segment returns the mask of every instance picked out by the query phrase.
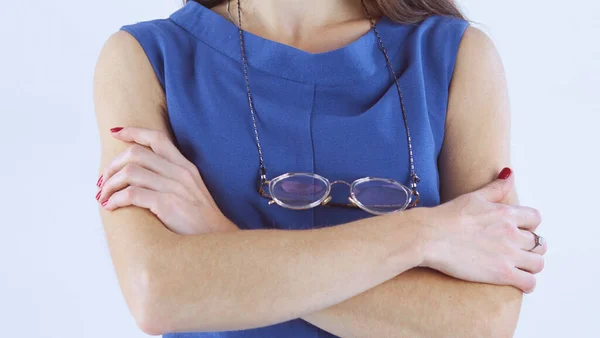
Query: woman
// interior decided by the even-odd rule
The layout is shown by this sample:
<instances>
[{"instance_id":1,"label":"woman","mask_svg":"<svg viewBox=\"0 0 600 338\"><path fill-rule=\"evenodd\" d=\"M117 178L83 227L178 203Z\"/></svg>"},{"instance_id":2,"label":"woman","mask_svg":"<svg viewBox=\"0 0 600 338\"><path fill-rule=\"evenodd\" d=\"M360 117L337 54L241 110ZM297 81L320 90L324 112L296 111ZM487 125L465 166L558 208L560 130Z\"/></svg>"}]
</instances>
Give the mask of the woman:
<instances>
[{"instance_id":1,"label":"woman","mask_svg":"<svg viewBox=\"0 0 600 338\"><path fill-rule=\"evenodd\" d=\"M102 145L102 174L98 181L102 217L120 285L131 312L143 332L171 337L508 337L514 332L523 292L532 292L547 247L534 232L541 221L537 210L517 205L511 172L509 164L509 118L507 92L501 63L493 45L483 33L469 26L452 3L441 0L330 0L326 1L236 0L190 2L169 18L126 26L107 41L96 68L95 100Z\"/></svg>"}]
</instances>

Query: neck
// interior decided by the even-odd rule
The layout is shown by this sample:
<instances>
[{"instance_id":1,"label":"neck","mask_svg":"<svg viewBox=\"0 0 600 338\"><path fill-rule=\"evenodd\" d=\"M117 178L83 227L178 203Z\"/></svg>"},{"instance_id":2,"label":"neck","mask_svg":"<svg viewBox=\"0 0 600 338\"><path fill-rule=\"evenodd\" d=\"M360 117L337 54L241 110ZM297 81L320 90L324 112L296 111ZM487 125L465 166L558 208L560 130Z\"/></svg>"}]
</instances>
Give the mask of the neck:
<instances>
[{"instance_id":1,"label":"neck","mask_svg":"<svg viewBox=\"0 0 600 338\"><path fill-rule=\"evenodd\" d=\"M326 27L353 20L360 20L366 17L360 0L239 0L242 14L242 25L246 28L250 26L257 27L282 35L293 36L301 36L304 32ZM231 15L237 23L238 17L238 0L230 0L230 9Z\"/></svg>"}]
</instances>

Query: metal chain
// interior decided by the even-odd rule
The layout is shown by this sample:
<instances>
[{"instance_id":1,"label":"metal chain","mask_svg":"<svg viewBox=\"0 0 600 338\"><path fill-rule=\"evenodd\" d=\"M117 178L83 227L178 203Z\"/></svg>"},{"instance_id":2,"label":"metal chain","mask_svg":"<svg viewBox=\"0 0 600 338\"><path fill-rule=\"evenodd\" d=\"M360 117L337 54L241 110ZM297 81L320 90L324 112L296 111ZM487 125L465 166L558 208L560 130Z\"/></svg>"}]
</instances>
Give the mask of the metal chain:
<instances>
[{"instance_id":1,"label":"metal chain","mask_svg":"<svg viewBox=\"0 0 600 338\"><path fill-rule=\"evenodd\" d=\"M405 107L402 93L398 81L397 77L390 60L375 23L370 14L364 0L361 0L362 5L365 12L378 41L378 43L382 51L391 74L392 74L398 93L404 122L406 131L409 154L409 158L411 181L411 188L414 194L417 194L417 185L420 181L420 178L416 175L415 170L414 159L412 145L412 141Z\"/></svg>"},{"instance_id":2,"label":"metal chain","mask_svg":"<svg viewBox=\"0 0 600 338\"><path fill-rule=\"evenodd\" d=\"M241 9L240 0L237 0L238 23L238 28L239 32L241 53L243 62L243 68L247 93L251 114L254 130L255 138L257 143L257 147L259 155L260 167L259 166L261 183L262 184L266 182L266 169L264 163L262 148L260 142L257 126L255 110L251 93L250 89L247 62L245 54L245 48L243 32L242 28L242 24Z\"/></svg>"},{"instance_id":3,"label":"metal chain","mask_svg":"<svg viewBox=\"0 0 600 338\"><path fill-rule=\"evenodd\" d=\"M384 55L388 67L394 79L395 84L399 96L402 113L406 131L408 145L411 183L411 187L413 194L419 197L417 186L421 179L416 175L415 170L414 159L412 145L412 141L408 124L408 120L402 94L398 80L384 45L374 22L363 0L361 0L362 5L373 30L378 40L378 44ZM261 184L266 183L266 169L264 164L264 160L257 127L255 110L249 83L248 66L245 52L245 48L242 24L241 9L240 0L237 0L238 23L237 26L239 31L241 54L242 60L248 99L253 123L255 137L259 154L260 168L260 174ZM229 13L229 0L227 1L227 12ZM233 20L230 15L231 21L236 24ZM419 202L417 200L415 204Z\"/></svg>"}]
</instances>

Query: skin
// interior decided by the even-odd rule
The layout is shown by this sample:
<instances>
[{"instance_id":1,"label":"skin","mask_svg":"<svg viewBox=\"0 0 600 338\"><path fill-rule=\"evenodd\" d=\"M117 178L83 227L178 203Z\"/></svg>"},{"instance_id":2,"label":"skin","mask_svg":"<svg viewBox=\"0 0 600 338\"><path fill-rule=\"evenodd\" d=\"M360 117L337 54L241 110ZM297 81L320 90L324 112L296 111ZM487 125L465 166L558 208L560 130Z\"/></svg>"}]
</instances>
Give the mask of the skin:
<instances>
[{"instance_id":1,"label":"skin","mask_svg":"<svg viewBox=\"0 0 600 338\"><path fill-rule=\"evenodd\" d=\"M441 195L446 203L434 208L422 208L358 221L325 229L302 231L239 231L218 209L203 183L197 169L173 147L166 111L164 94L144 53L136 40L122 31L113 36L104 48L96 70L95 101L102 146L102 190L97 199L104 204L101 213L112 258L123 294L140 328L150 334L183 331L231 330L263 326L301 317L338 336L419 337L511 337L517 321L522 294L515 286L530 293L535 285L533 274L541 271L546 246L527 252L533 245L532 233L541 221L535 209L501 204L517 204L512 177L486 185L509 160L508 145L509 124L508 101L501 63L491 42L480 32L470 27L462 41L450 93L446 137L440 158ZM350 24L330 23L337 33L350 41L358 35L352 2L344 2ZM290 25L300 33L287 36L302 36L302 27L310 27L310 18L301 11L290 13ZM272 28L284 7L265 0L263 16L271 16ZM108 130L118 126L127 127L115 134ZM315 50L323 47L326 41L318 41ZM250 283L258 286L249 290L243 286Z\"/></svg>"},{"instance_id":2,"label":"skin","mask_svg":"<svg viewBox=\"0 0 600 338\"><path fill-rule=\"evenodd\" d=\"M398 276L384 284L348 301L307 317L308 321L340 336L356 336L365 337L376 331L380 337L512 337L518 320L523 293L513 287L478 284L450 277L430 269L415 269ZM501 60L491 40L479 30L469 27L465 33L459 49L450 94L445 137L439 160L441 199L443 203L476 189L490 181L501 166L509 163L509 141L510 119L507 89ZM510 204L518 204L514 188L502 202Z\"/></svg>"}]
</instances>

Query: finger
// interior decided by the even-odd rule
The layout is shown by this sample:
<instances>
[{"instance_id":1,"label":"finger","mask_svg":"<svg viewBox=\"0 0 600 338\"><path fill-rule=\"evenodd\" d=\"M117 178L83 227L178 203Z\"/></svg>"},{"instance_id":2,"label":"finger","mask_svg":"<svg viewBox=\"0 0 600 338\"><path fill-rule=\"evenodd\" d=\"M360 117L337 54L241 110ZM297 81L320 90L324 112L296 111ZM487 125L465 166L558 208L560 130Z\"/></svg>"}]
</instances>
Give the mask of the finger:
<instances>
[{"instance_id":1,"label":"finger","mask_svg":"<svg viewBox=\"0 0 600 338\"><path fill-rule=\"evenodd\" d=\"M125 189L128 186L134 186L165 193L173 193L181 196L189 200L192 199L186 189L178 182L159 175L149 170L134 164L128 164L122 169L105 182L104 186L100 193L98 200L103 202L109 199L111 195L118 191Z\"/></svg>"},{"instance_id":2,"label":"finger","mask_svg":"<svg viewBox=\"0 0 600 338\"><path fill-rule=\"evenodd\" d=\"M519 228L531 231L535 231L541 223L542 219L541 214L537 209L529 207L521 206L510 206L515 221Z\"/></svg>"},{"instance_id":3,"label":"finger","mask_svg":"<svg viewBox=\"0 0 600 338\"><path fill-rule=\"evenodd\" d=\"M112 136L122 141L128 142L132 142L151 148L153 152L173 163L181 166L187 169L191 163L185 158L175 146L173 142L167 134L162 131L143 128L127 127L112 133Z\"/></svg>"},{"instance_id":4,"label":"finger","mask_svg":"<svg viewBox=\"0 0 600 338\"><path fill-rule=\"evenodd\" d=\"M540 255L544 255L547 251L547 245L546 241L542 238L540 238L541 245L538 246L533 249L536 243L536 239L534 234L530 231L524 230L520 230L521 234L520 245L521 243L521 249L526 251L530 251Z\"/></svg>"},{"instance_id":5,"label":"finger","mask_svg":"<svg viewBox=\"0 0 600 338\"><path fill-rule=\"evenodd\" d=\"M529 272L517 268L513 268L510 280L510 284L516 287L521 290L525 293L531 293L535 289L536 283L536 279L534 275Z\"/></svg>"},{"instance_id":6,"label":"finger","mask_svg":"<svg viewBox=\"0 0 600 338\"><path fill-rule=\"evenodd\" d=\"M141 128L131 127L121 128L122 129L116 128L114 132L111 129L112 136L120 140L127 142L133 142L151 148L153 152L173 163L180 166L188 171L198 186L206 193L208 192L196 166L184 157L174 144L170 137L163 131Z\"/></svg>"},{"instance_id":7,"label":"finger","mask_svg":"<svg viewBox=\"0 0 600 338\"><path fill-rule=\"evenodd\" d=\"M512 191L514 183L514 179L513 174L505 178L498 178L493 181L485 186L479 189L476 193L484 197L487 201L498 203L505 199L506 196Z\"/></svg>"},{"instance_id":8,"label":"finger","mask_svg":"<svg viewBox=\"0 0 600 338\"><path fill-rule=\"evenodd\" d=\"M542 255L535 253L527 251L521 251L518 255L516 263L516 267L520 269L531 273L536 274L542 271L544 267L544 259Z\"/></svg>"},{"instance_id":9,"label":"finger","mask_svg":"<svg viewBox=\"0 0 600 338\"><path fill-rule=\"evenodd\" d=\"M133 186L129 186L124 189L116 192L106 201L102 205L103 208L110 211L127 206L136 206L150 210L154 209L161 193L147 189Z\"/></svg>"},{"instance_id":10,"label":"finger","mask_svg":"<svg viewBox=\"0 0 600 338\"><path fill-rule=\"evenodd\" d=\"M170 162L164 158L158 155L151 150L143 146L136 144L134 144L125 151L119 154L105 169L102 176L104 181L100 184L100 188L103 188L105 183L116 173L122 169L128 164L134 164L140 166L172 180L176 180L180 181L185 185L190 185L194 182L190 174L183 168Z\"/></svg>"}]
</instances>

